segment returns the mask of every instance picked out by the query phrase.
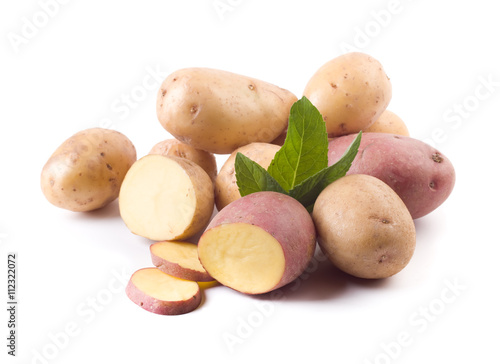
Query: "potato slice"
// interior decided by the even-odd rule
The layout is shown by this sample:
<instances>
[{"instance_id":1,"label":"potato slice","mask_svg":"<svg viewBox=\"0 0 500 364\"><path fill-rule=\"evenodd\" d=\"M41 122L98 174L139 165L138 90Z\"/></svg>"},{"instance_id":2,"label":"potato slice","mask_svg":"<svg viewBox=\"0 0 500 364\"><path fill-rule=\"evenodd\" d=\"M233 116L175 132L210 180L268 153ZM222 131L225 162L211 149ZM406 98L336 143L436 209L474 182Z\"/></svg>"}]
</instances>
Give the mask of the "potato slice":
<instances>
[{"instance_id":1,"label":"potato slice","mask_svg":"<svg viewBox=\"0 0 500 364\"><path fill-rule=\"evenodd\" d=\"M220 283L241 292L251 294L259 294L268 292L281 287L291 282L303 272L312 257L316 244L316 234L314 224L308 211L296 200L291 197L281 193L265 191L253 193L243 197L229 204L216 215L202 235L198 244L198 252L201 263L210 275Z\"/></svg>"},{"instance_id":2,"label":"potato slice","mask_svg":"<svg viewBox=\"0 0 500 364\"><path fill-rule=\"evenodd\" d=\"M155 243L150 246L150 251L153 264L162 271L170 275L187 280L207 282L214 280L206 271L199 261L197 245L189 242L163 241Z\"/></svg>"},{"instance_id":3,"label":"potato slice","mask_svg":"<svg viewBox=\"0 0 500 364\"><path fill-rule=\"evenodd\" d=\"M144 268L135 272L132 276L126 288L126 294L133 302L142 308L150 312L163 315L178 315L190 312L196 309L201 304L201 293L198 284L195 282L181 279L169 275L156 268Z\"/></svg>"},{"instance_id":4,"label":"potato slice","mask_svg":"<svg viewBox=\"0 0 500 364\"><path fill-rule=\"evenodd\" d=\"M161 155L147 155L138 160L130 169L125 178L120 191L119 200L120 214L128 228L134 233L155 241L184 239L192 236L201 231L208 223L212 215L214 207L214 189L211 179L204 170L193 162L179 157L169 157Z\"/></svg>"}]
</instances>

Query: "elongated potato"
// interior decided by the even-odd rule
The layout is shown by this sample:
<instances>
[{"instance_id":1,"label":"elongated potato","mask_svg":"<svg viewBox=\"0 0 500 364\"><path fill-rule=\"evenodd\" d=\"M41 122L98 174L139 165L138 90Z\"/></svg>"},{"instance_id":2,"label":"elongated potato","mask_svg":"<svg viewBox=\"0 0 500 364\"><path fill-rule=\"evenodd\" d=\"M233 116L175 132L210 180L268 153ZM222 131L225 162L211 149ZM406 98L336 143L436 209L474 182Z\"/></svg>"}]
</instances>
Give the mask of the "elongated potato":
<instances>
[{"instance_id":1,"label":"elongated potato","mask_svg":"<svg viewBox=\"0 0 500 364\"><path fill-rule=\"evenodd\" d=\"M192 161L183 158L158 155L146 155L133 164L126 176L121 187L119 198L120 214L127 227L135 234L157 241L168 240L178 240L188 238L203 230L208 223L212 215L214 207L214 189L211 179L203 169Z\"/></svg>"},{"instance_id":2,"label":"elongated potato","mask_svg":"<svg viewBox=\"0 0 500 364\"><path fill-rule=\"evenodd\" d=\"M126 288L126 293L130 300L142 308L150 312L163 315L178 315L187 313L196 309L201 304L201 294L199 286L196 282L185 280L171 276L163 272L156 268L144 268L135 272L132 276Z\"/></svg>"},{"instance_id":3,"label":"elongated potato","mask_svg":"<svg viewBox=\"0 0 500 364\"><path fill-rule=\"evenodd\" d=\"M219 154L228 154L239 147L254 142L272 142L286 127L291 106L298 98L291 92L266 82L249 77L220 70L205 68L188 68L176 71L166 78L160 88L157 100L157 116L162 126L177 139L196 148Z\"/></svg>"},{"instance_id":4,"label":"elongated potato","mask_svg":"<svg viewBox=\"0 0 500 364\"><path fill-rule=\"evenodd\" d=\"M215 216L201 237L198 244L198 252L201 263L210 275L220 283L240 292L251 294L265 293L283 286L291 282L303 272L313 255L316 243L315 228L309 213L298 201L286 195L274 192L256 192L241 198L228 205Z\"/></svg>"},{"instance_id":5,"label":"elongated potato","mask_svg":"<svg viewBox=\"0 0 500 364\"><path fill-rule=\"evenodd\" d=\"M154 145L148 154L158 154L168 156L174 156L187 159L193 161L205 170L214 183L217 175L217 165L215 156L211 153L195 148L176 139L166 139Z\"/></svg>"},{"instance_id":6,"label":"elongated potato","mask_svg":"<svg viewBox=\"0 0 500 364\"><path fill-rule=\"evenodd\" d=\"M329 136L339 136L358 132L367 128L376 121L388 105L392 97L392 87L390 81L378 60L366 54L358 52L353 52L342 55L331 60L321 66L308 82L303 93L318 109L324 118Z\"/></svg>"},{"instance_id":7,"label":"elongated potato","mask_svg":"<svg viewBox=\"0 0 500 364\"><path fill-rule=\"evenodd\" d=\"M388 185L374 177L360 174L342 177L326 187L320 194L315 203L312 216L317 229L319 246L334 265L345 272L357 277L371 279L376 279L389 277L401 271L410 261L415 249L416 241L416 233L414 223L410 214L404 203Z\"/></svg>"},{"instance_id":8,"label":"elongated potato","mask_svg":"<svg viewBox=\"0 0 500 364\"><path fill-rule=\"evenodd\" d=\"M362 131L367 132L372 132L385 133L396 134L405 136L409 136L409 131L406 125L400 117L393 112L386 109L380 116L372 125Z\"/></svg>"},{"instance_id":9,"label":"elongated potato","mask_svg":"<svg viewBox=\"0 0 500 364\"><path fill-rule=\"evenodd\" d=\"M241 197L236 181L235 168L235 159L238 152L253 160L264 168L267 169L274 157L280 146L268 143L251 143L235 150L228 158L222 166L215 181L215 201L217 208L219 211L230 203Z\"/></svg>"},{"instance_id":10,"label":"elongated potato","mask_svg":"<svg viewBox=\"0 0 500 364\"><path fill-rule=\"evenodd\" d=\"M161 242L156 242L150 246L150 251L153 264L165 273L179 278L193 281L204 282L213 281L214 279L208 274L199 261L197 245L189 242L171 241L165 241Z\"/></svg>"},{"instance_id":11,"label":"elongated potato","mask_svg":"<svg viewBox=\"0 0 500 364\"><path fill-rule=\"evenodd\" d=\"M100 128L92 128L78 132L66 140L57 148L43 167L41 175L41 190L49 202L58 207L77 212L91 211L105 206L117 198L123 180L128 170L136 160L136 149L130 140L122 133L112 130Z\"/></svg>"},{"instance_id":12,"label":"elongated potato","mask_svg":"<svg viewBox=\"0 0 500 364\"><path fill-rule=\"evenodd\" d=\"M455 183L455 172L450 160L437 150L429 145L419 140L409 137L398 135L382 133L363 133L359 150L347 174L366 174L379 178L391 187L400 197L406 205L414 219L427 215L438 207L448 198L452 191ZM336 138L329 142L329 166L339 160L356 135L349 135Z\"/></svg>"}]
</instances>

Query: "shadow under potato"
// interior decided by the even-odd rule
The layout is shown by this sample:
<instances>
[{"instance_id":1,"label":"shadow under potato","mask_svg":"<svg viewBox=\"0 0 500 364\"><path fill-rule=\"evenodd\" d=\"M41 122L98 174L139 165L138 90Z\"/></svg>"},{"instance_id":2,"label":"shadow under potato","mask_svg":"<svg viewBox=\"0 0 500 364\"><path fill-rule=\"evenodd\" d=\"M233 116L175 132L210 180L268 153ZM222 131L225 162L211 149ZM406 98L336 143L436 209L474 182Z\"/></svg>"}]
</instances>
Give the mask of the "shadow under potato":
<instances>
[{"instance_id":1,"label":"shadow under potato","mask_svg":"<svg viewBox=\"0 0 500 364\"><path fill-rule=\"evenodd\" d=\"M311 301L327 300L338 298L347 292L351 286L356 286L368 289L379 289L390 284L390 279L368 279L358 278L348 274L335 267L318 248L312 260L304 272L292 282L276 290L264 294L252 296L253 298L261 300Z\"/></svg>"},{"instance_id":2,"label":"shadow under potato","mask_svg":"<svg viewBox=\"0 0 500 364\"><path fill-rule=\"evenodd\" d=\"M97 219L116 218L120 218L120 213L119 211L118 198L107 205L101 208L95 210L84 212L80 212L75 214L76 218L91 219Z\"/></svg>"}]
</instances>

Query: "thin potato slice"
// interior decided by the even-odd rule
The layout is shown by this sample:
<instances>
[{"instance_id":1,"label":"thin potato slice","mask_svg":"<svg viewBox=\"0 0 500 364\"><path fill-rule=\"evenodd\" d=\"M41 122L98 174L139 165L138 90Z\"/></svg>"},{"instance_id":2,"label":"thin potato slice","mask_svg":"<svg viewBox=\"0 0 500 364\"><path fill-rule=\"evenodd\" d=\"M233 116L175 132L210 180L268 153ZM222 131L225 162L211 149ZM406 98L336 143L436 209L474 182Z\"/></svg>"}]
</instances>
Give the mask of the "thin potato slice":
<instances>
[{"instance_id":1,"label":"thin potato slice","mask_svg":"<svg viewBox=\"0 0 500 364\"><path fill-rule=\"evenodd\" d=\"M135 272L132 276L126 288L126 294L133 302L142 308L150 312L163 315L178 315L190 312L196 309L201 304L201 293L198 284L194 282L177 278L169 275L156 268L144 268Z\"/></svg>"},{"instance_id":2,"label":"thin potato slice","mask_svg":"<svg viewBox=\"0 0 500 364\"><path fill-rule=\"evenodd\" d=\"M199 261L197 245L187 242L165 241L155 243L150 246L150 251L153 264L162 271L170 275L187 280L207 282L214 280L206 271Z\"/></svg>"},{"instance_id":3,"label":"thin potato slice","mask_svg":"<svg viewBox=\"0 0 500 364\"><path fill-rule=\"evenodd\" d=\"M121 216L127 226L133 233L156 241L185 239L194 235L199 232L209 223L214 207L214 189L211 179L204 170L193 162L182 158L157 155L147 155L135 163L130 169L126 176L120 191L119 202Z\"/></svg>"}]
</instances>

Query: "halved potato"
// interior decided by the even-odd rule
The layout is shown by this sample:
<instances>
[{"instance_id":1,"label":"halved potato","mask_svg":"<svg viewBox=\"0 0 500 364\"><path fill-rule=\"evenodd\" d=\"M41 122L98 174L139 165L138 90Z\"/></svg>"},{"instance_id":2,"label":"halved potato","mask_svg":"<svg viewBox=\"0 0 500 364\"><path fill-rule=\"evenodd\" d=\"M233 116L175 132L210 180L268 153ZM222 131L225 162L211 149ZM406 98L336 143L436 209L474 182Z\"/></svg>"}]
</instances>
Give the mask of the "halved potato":
<instances>
[{"instance_id":1,"label":"halved potato","mask_svg":"<svg viewBox=\"0 0 500 364\"><path fill-rule=\"evenodd\" d=\"M189 160L177 157L169 157L161 155L147 155L134 163L127 174L120 190L119 201L120 214L126 225L133 233L155 241L184 239L192 236L204 229L208 223L212 215L214 207L214 190L212 182L208 175L200 166Z\"/></svg>"},{"instance_id":2,"label":"halved potato","mask_svg":"<svg viewBox=\"0 0 500 364\"><path fill-rule=\"evenodd\" d=\"M170 275L187 280L208 282L214 280L206 271L199 261L197 245L189 242L171 241L156 242L150 246L150 251L153 264L162 271Z\"/></svg>"},{"instance_id":3,"label":"halved potato","mask_svg":"<svg viewBox=\"0 0 500 364\"><path fill-rule=\"evenodd\" d=\"M316 246L316 234L314 225L309 213L298 201L287 195L275 192L263 191L247 195L229 204L216 215L200 238L198 245L198 252L201 263L210 275L220 283L240 292L251 294L259 294L269 292L290 283L304 271L312 257Z\"/></svg>"},{"instance_id":4,"label":"halved potato","mask_svg":"<svg viewBox=\"0 0 500 364\"><path fill-rule=\"evenodd\" d=\"M167 274L156 268L143 268L135 272L132 276L126 288L126 294L133 302L142 308L150 312L163 315L177 315L187 313L196 309L201 304L201 293L198 284L195 282L174 277Z\"/></svg>"}]
</instances>

